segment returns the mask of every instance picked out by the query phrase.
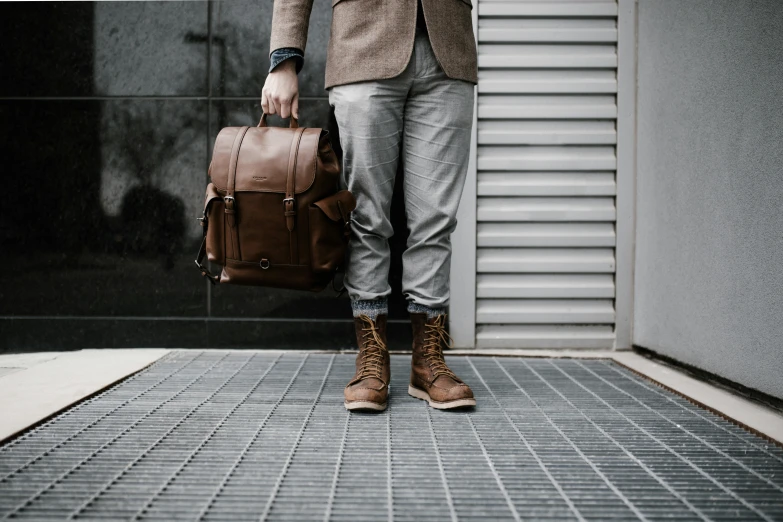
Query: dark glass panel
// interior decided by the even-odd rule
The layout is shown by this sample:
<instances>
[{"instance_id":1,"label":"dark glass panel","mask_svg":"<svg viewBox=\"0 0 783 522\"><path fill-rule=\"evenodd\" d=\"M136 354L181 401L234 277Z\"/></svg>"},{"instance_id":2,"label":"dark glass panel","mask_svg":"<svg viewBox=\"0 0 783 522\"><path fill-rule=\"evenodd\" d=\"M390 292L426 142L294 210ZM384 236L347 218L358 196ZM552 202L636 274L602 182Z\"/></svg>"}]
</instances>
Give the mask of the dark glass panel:
<instances>
[{"instance_id":1,"label":"dark glass panel","mask_svg":"<svg viewBox=\"0 0 783 522\"><path fill-rule=\"evenodd\" d=\"M4 42L0 49L0 61L3 65L3 80L0 84L0 96L72 97L77 96L124 96L207 95L207 22L208 4L204 2L148 2L28 2L20 3L0 2L0 21Z\"/></svg>"},{"instance_id":2,"label":"dark glass panel","mask_svg":"<svg viewBox=\"0 0 783 522\"><path fill-rule=\"evenodd\" d=\"M217 2L212 4L213 47L212 52L212 97L259 97L270 65L269 56L273 1L243 1ZM299 76L300 97L323 97L327 94L324 88L324 77L327 47L330 30L331 16L331 2L319 1L313 3L305 55L305 65Z\"/></svg>"},{"instance_id":3,"label":"dark glass panel","mask_svg":"<svg viewBox=\"0 0 783 522\"><path fill-rule=\"evenodd\" d=\"M181 100L120 100L112 101L8 101L0 103L0 128L6 139L6 173L15 183L13 193L5 198L0 219L0 238L5 264L0 281L0 315L183 316L206 316L206 285L193 264L202 230L195 219L199 215L205 182L207 103Z\"/></svg>"}]
</instances>

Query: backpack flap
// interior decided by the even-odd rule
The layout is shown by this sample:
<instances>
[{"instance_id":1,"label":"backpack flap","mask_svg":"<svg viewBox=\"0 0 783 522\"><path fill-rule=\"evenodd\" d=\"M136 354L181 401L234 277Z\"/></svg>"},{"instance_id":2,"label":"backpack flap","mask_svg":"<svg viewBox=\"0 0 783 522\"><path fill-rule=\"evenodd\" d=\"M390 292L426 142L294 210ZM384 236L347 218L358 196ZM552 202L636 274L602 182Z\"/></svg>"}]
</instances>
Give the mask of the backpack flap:
<instances>
[{"instance_id":1,"label":"backpack flap","mask_svg":"<svg viewBox=\"0 0 783 522\"><path fill-rule=\"evenodd\" d=\"M301 140L297 136L297 129L270 127L250 127L241 138L235 165L231 161L234 141L242 128L236 127L228 127L221 130L216 140L209 170L211 180L219 191L224 192L251 192L286 193L289 168L294 168L293 185L297 194L307 191L314 183L316 172L316 163L321 130L316 128L302 129ZM232 187L228 187L231 167L235 169Z\"/></svg>"}]
</instances>

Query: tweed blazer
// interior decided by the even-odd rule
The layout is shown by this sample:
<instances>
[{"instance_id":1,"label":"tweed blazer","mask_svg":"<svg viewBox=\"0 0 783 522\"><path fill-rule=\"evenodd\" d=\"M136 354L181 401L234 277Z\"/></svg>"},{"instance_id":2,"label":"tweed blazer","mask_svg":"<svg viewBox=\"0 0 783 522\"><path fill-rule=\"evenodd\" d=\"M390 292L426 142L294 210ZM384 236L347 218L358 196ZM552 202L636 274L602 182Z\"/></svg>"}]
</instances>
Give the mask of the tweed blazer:
<instances>
[{"instance_id":1,"label":"tweed blazer","mask_svg":"<svg viewBox=\"0 0 783 522\"><path fill-rule=\"evenodd\" d=\"M332 0L332 17L325 72L325 88L343 84L395 77L404 71L411 57L416 29L417 0ZM477 83L477 53L472 21L471 0L421 0L430 40L435 56L446 75L452 78ZM313 0L274 0L270 51L281 48L296 48L305 51L309 21Z\"/></svg>"}]
</instances>

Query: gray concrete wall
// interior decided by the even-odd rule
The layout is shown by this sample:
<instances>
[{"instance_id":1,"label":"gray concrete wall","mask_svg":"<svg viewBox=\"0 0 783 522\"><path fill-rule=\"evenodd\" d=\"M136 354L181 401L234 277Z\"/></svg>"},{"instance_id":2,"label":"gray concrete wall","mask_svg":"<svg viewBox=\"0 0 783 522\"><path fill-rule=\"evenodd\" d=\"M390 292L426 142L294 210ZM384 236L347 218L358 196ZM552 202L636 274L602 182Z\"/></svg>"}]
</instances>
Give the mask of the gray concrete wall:
<instances>
[{"instance_id":1,"label":"gray concrete wall","mask_svg":"<svg viewBox=\"0 0 783 522\"><path fill-rule=\"evenodd\" d=\"M640 0L638 26L637 236L635 270L634 343L783 399L783 0Z\"/></svg>"}]
</instances>

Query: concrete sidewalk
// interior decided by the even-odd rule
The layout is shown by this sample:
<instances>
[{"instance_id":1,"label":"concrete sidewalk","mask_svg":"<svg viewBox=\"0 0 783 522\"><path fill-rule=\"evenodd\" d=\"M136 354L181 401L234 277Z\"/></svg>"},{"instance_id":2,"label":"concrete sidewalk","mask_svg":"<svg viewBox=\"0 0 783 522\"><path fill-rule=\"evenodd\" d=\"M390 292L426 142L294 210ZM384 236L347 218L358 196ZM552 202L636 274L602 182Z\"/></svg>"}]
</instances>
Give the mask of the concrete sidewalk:
<instances>
[{"instance_id":1,"label":"concrete sidewalk","mask_svg":"<svg viewBox=\"0 0 783 522\"><path fill-rule=\"evenodd\" d=\"M48 352L0 355L0 417L3 421L0 425L0 442L45 419L71 405L104 389L151 364L170 351L163 349L129 349L84 350L72 352Z\"/></svg>"}]
</instances>

